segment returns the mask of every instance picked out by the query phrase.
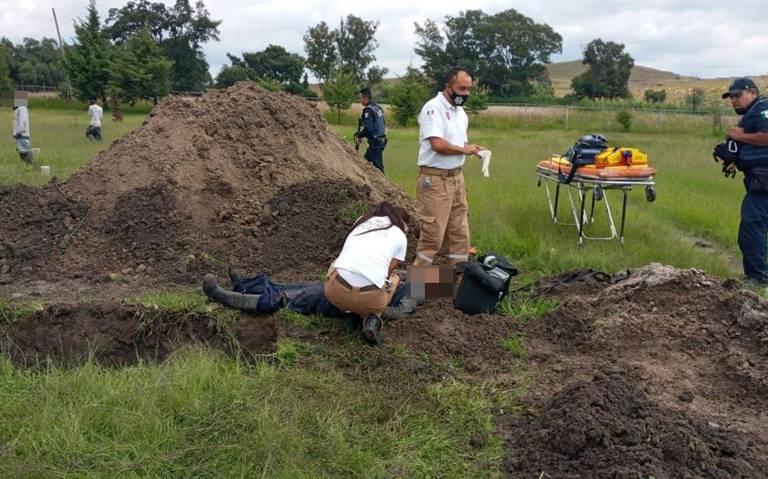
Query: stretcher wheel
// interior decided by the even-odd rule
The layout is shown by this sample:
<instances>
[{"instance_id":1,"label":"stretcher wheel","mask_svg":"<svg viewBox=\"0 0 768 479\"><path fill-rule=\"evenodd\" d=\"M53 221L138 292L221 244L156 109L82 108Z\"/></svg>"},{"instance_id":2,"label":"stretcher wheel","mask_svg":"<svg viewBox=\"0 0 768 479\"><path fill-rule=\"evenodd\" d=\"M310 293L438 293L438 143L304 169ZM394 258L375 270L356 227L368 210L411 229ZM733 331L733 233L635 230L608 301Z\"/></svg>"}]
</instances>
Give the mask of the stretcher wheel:
<instances>
[{"instance_id":1,"label":"stretcher wheel","mask_svg":"<svg viewBox=\"0 0 768 479\"><path fill-rule=\"evenodd\" d=\"M599 186L596 186L593 192L594 199L597 201L601 201L604 197L604 192L601 186L597 185Z\"/></svg>"},{"instance_id":2,"label":"stretcher wheel","mask_svg":"<svg viewBox=\"0 0 768 479\"><path fill-rule=\"evenodd\" d=\"M656 192L654 187L652 186L647 186L645 191L646 193L646 198L648 202L652 202L655 201L656 197Z\"/></svg>"}]
</instances>

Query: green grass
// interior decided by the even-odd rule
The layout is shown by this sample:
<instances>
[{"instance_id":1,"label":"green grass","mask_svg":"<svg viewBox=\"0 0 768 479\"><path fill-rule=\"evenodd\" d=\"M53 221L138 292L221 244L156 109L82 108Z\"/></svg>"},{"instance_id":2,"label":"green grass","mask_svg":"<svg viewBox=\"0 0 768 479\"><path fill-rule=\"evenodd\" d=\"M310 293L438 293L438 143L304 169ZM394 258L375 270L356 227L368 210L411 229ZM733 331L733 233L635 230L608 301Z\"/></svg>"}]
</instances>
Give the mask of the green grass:
<instances>
[{"instance_id":1,"label":"green grass","mask_svg":"<svg viewBox=\"0 0 768 479\"><path fill-rule=\"evenodd\" d=\"M502 345L506 350L510 352L516 357L523 360L527 360L528 354L527 349L522 339L517 336L513 333L510 333L507 337L502 339Z\"/></svg>"},{"instance_id":2,"label":"green grass","mask_svg":"<svg viewBox=\"0 0 768 479\"><path fill-rule=\"evenodd\" d=\"M535 163L553 153L563 153L583 131L576 131L470 128L470 141L486 146L494 152L490 168L491 178L482 178L479 160L473 157L467 160L465 175L468 188L472 242L481 251L492 250L508 255L525 275L553 274L572 269L587 267L611 272L656 261L680 267L696 267L717 275L731 276L740 274L740 260L736 239L743 188L738 180L725 179L711 157L711 149L716 140L709 134L693 135L614 133L608 135L610 143L635 146L647 152L657 170L657 201L647 203L642 188L630 192L624 246L617 242L590 242L578 247L576 227L556 225L550 219L543 187L536 188ZM418 148L416 128L389 128L390 142L384 154L387 176L399 183L411 194L415 194L416 162ZM607 194L616 215L620 206L620 198L615 191ZM354 127L335 126L349 140ZM598 216L595 228L606 230L604 215ZM703 248L696 246L696 241L704 241L713 247ZM561 219L568 212L561 203Z\"/></svg>"},{"instance_id":3,"label":"green grass","mask_svg":"<svg viewBox=\"0 0 768 479\"><path fill-rule=\"evenodd\" d=\"M453 381L430 386L421 397L404 398L385 394L374 384L342 378L340 374L260 363L251 366L205 351L191 350L179 354L160 366L141 365L115 370L89 363L76 369L17 370L5 360L0 360L0 465L4 477L116 477L275 478L500 477L501 440L495 437L489 403L480 389ZM472 448L468 443L471 433L488 437L481 448Z\"/></svg>"},{"instance_id":4,"label":"green grass","mask_svg":"<svg viewBox=\"0 0 768 479\"><path fill-rule=\"evenodd\" d=\"M123 122L116 123L105 116L103 123L103 142L99 144L90 143L85 137L85 130L88 125L87 107L81 111L58 109L38 109L30 107L31 146L42 149L36 159L36 166L28 166L19 159L12 136L13 113L10 108L0 108L0 184L9 184L22 183L32 185L39 185L47 182L51 178L41 174L39 165L50 165L51 175L66 179L100 151L107 148L113 141L140 124L146 116L142 114L125 114Z\"/></svg>"},{"instance_id":5,"label":"green grass","mask_svg":"<svg viewBox=\"0 0 768 479\"><path fill-rule=\"evenodd\" d=\"M547 313L556 309L560 304L558 300L544 296L534 296L530 294L520 293L511 298L508 298L501 303L500 308L502 313L516 318L525 323L535 320Z\"/></svg>"}]
</instances>

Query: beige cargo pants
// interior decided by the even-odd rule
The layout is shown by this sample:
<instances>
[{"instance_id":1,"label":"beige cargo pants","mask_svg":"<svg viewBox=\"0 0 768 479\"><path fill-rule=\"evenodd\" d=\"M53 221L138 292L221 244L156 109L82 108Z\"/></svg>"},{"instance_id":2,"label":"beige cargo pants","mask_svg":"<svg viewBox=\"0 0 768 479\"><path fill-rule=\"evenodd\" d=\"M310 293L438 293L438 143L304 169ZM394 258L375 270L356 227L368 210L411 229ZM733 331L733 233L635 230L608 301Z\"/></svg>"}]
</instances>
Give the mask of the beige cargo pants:
<instances>
[{"instance_id":1,"label":"beige cargo pants","mask_svg":"<svg viewBox=\"0 0 768 479\"><path fill-rule=\"evenodd\" d=\"M431 265L438 251L444 246L447 250L449 262L453 264L468 260L469 245L468 206L464 179L461 168L447 170L420 166L420 173L417 181L416 206L421 228L417 249L417 255L413 264L417 266Z\"/></svg>"}]
</instances>

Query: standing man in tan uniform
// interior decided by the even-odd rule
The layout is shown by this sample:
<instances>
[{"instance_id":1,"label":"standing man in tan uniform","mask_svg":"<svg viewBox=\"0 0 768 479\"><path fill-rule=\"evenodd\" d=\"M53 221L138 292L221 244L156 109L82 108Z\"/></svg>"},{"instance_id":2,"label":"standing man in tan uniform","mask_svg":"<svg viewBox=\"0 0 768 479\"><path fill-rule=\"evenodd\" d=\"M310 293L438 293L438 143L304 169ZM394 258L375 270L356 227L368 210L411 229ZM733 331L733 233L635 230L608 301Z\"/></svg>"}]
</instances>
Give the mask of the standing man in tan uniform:
<instances>
[{"instance_id":1,"label":"standing man in tan uniform","mask_svg":"<svg viewBox=\"0 0 768 479\"><path fill-rule=\"evenodd\" d=\"M462 106L467 102L473 82L472 74L464 68L454 68L445 78L444 89L424 105L419 116L420 134L420 146L418 158L419 173L417 185L417 212L420 218L421 229L414 266L431 265L437 253L444 245L447 249L449 262L453 264L467 260L470 246L466 189L462 169L466 155L477 155L485 148L467 142L468 117Z\"/></svg>"}]
</instances>

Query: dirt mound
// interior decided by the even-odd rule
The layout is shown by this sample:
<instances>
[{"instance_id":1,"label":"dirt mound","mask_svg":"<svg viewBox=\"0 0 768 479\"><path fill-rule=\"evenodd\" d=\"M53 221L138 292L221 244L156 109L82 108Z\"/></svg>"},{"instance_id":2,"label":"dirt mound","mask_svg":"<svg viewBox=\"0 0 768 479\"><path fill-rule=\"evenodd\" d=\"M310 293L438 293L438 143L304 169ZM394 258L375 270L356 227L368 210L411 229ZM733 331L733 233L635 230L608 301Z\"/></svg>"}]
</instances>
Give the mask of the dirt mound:
<instances>
[{"instance_id":1,"label":"dirt mound","mask_svg":"<svg viewBox=\"0 0 768 479\"><path fill-rule=\"evenodd\" d=\"M513 355L503 347L503 340L515 329L518 322L515 318L499 314L466 315L455 309L450 299L428 301L417 313L403 320L386 323L383 335L386 342L407 346L410 351L423 355L430 360L445 364L455 364L471 375L478 377L505 375L515 359Z\"/></svg>"},{"instance_id":2,"label":"dirt mound","mask_svg":"<svg viewBox=\"0 0 768 479\"><path fill-rule=\"evenodd\" d=\"M513 478L537 478L542 473L559 479L594 478L682 479L709 478L759 478L768 473L768 465L751 435L726 429L717 424L689 417L656 404L639 387L616 376L597 375L592 381L579 381L569 385L545 403L539 416L519 419L510 429L512 435L506 440L510 451L509 470Z\"/></svg>"},{"instance_id":3,"label":"dirt mound","mask_svg":"<svg viewBox=\"0 0 768 479\"><path fill-rule=\"evenodd\" d=\"M768 331L768 304L750 291L742 289L735 281L714 279L697 270L684 270L653 264L632 272L626 279L613 284L606 283L595 284L591 290L567 295L558 309L531 323L524 331L530 354L530 365L538 385L529 398L532 404L540 404L571 381L591 379L597 369L620 376L641 389L662 408L690 417L703 418L731 430L748 432L759 445L756 454L764 468L768 457ZM728 477L724 471L721 475L697 475L691 470L678 476L664 468L660 477ZM766 477L767 469L752 475L735 468L731 477ZM618 474L594 477L636 477Z\"/></svg>"},{"instance_id":4,"label":"dirt mound","mask_svg":"<svg viewBox=\"0 0 768 479\"><path fill-rule=\"evenodd\" d=\"M3 322L0 326L0 344L13 360L21 364L32 365L51 359L64 364L78 361L90 355L102 363L122 365L134 363L141 359L162 360L174 351L186 345L200 343L213 346L231 352L236 350L254 353L269 351L277 340L277 328L272 317L253 317L244 315L233 325L217 328L215 319L206 315L201 315L159 310L138 306L106 304L80 304L76 305L51 305L16 322Z\"/></svg>"},{"instance_id":5,"label":"dirt mound","mask_svg":"<svg viewBox=\"0 0 768 479\"><path fill-rule=\"evenodd\" d=\"M4 188L0 194L0 228L4 231L0 261L7 281L29 281L36 267L45 263L48 269L34 272L35 276L102 278L106 273L121 272L128 276L146 276L162 283L196 281L203 272L232 263L286 277L312 275L327 268L328 262L340 247L342 235L357 215L384 198L412 210L412 203L405 193L362 159L329 128L313 104L290 94L266 91L247 82L224 91L197 98L169 98L159 105L139 128L115 142L62 185L33 189L24 187ZM47 244L54 243L59 251L52 257ZM33 203L33 214L23 206Z\"/></svg>"}]
</instances>

